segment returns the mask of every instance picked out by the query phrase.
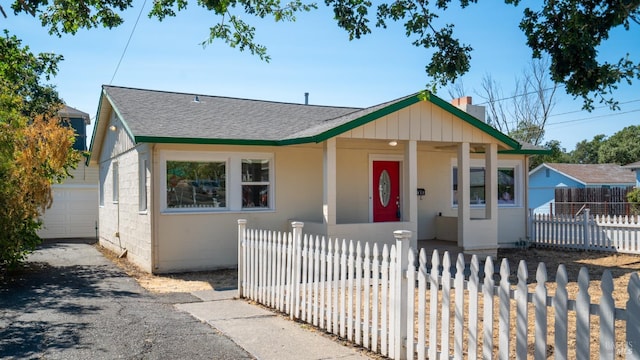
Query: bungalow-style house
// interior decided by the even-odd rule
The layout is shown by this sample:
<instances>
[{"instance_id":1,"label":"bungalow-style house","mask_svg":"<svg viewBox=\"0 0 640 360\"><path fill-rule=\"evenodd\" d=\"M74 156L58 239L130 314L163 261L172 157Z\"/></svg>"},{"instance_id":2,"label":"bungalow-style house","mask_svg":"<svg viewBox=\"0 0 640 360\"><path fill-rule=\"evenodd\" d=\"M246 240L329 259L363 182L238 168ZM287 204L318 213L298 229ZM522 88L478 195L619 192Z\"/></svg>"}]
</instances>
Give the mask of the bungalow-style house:
<instances>
[{"instance_id":1,"label":"bungalow-style house","mask_svg":"<svg viewBox=\"0 0 640 360\"><path fill-rule=\"evenodd\" d=\"M97 166L88 167L85 161L80 161L75 169L71 170L70 176L62 184L52 184L52 190L54 199L51 207L45 211L41 218L42 226L37 233L43 239L56 238L95 238L97 234L98 216L98 173ZM90 123L89 115L72 107L66 105L57 113L65 126L69 126L74 129L76 136L73 148L79 151L87 151L87 133L86 128Z\"/></svg>"},{"instance_id":2,"label":"bungalow-style house","mask_svg":"<svg viewBox=\"0 0 640 360\"><path fill-rule=\"evenodd\" d=\"M549 213L553 203L555 202L555 189L559 187L576 188L624 188L636 185L636 178L632 171L617 164L579 164L557 163L544 163L529 172L529 191L530 207L537 213Z\"/></svg>"},{"instance_id":3,"label":"bungalow-style house","mask_svg":"<svg viewBox=\"0 0 640 360\"><path fill-rule=\"evenodd\" d=\"M364 109L275 102L107 86L103 86L91 147L90 163L99 166L99 241L104 246L123 254L146 271L158 273L233 267L237 264L237 219L247 219L249 227L274 230L289 230L291 221L304 221L304 232L338 238L393 243L393 230L404 229L413 231L412 245L416 248L418 240L441 238L454 241L468 253L495 255L498 247L512 245L527 236L527 157L543 150L527 148L462 109L476 110L468 97L458 101L459 108L429 93L415 94Z\"/></svg>"}]
</instances>

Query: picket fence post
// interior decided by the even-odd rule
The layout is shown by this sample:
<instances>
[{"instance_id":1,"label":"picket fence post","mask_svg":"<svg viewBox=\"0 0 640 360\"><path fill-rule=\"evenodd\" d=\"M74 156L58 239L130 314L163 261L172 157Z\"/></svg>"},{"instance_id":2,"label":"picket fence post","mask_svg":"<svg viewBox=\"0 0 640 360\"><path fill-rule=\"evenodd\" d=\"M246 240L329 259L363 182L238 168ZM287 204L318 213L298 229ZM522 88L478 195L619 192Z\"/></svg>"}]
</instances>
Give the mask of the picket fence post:
<instances>
[{"instance_id":1,"label":"picket fence post","mask_svg":"<svg viewBox=\"0 0 640 360\"><path fill-rule=\"evenodd\" d=\"M406 301L408 292L408 280L406 275L408 268L408 259L410 243L412 232L408 230L397 230L393 232L396 240L396 252L395 291L395 303L393 304L395 316L394 315L395 324L393 324L395 329L394 354L393 359L402 360L407 358L407 350L406 346L407 338L407 318L408 314Z\"/></svg>"},{"instance_id":2,"label":"picket fence post","mask_svg":"<svg viewBox=\"0 0 640 360\"><path fill-rule=\"evenodd\" d=\"M527 228L528 241L532 242L536 242L535 232L534 225L534 216L535 216L533 207L532 209L531 207L529 210L529 215L527 220L527 224L528 230Z\"/></svg>"},{"instance_id":3,"label":"picket fence post","mask_svg":"<svg viewBox=\"0 0 640 360\"><path fill-rule=\"evenodd\" d=\"M305 223L301 222L295 221L291 223L293 236L293 246L292 250L293 254L292 259L293 264L292 269L293 273L292 276L291 297L295 303L292 308L293 311L290 312L290 319L296 319L300 317L300 279L302 268L302 230Z\"/></svg>"},{"instance_id":4,"label":"picket fence post","mask_svg":"<svg viewBox=\"0 0 640 360\"><path fill-rule=\"evenodd\" d=\"M590 230L589 226L590 220L590 209L586 208L584 211L583 233L584 245L584 250L588 250L590 246Z\"/></svg>"},{"instance_id":5,"label":"picket fence post","mask_svg":"<svg viewBox=\"0 0 640 360\"><path fill-rule=\"evenodd\" d=\"M238 219L238 269L237 276L238 286L237 284L238 292L238 297L241 298L244 296L243 287L243 274L244 276L243 270L244 264L243 243L245 235L246 226L247 220L245 219Z\"/></svg>"}]
</instances>

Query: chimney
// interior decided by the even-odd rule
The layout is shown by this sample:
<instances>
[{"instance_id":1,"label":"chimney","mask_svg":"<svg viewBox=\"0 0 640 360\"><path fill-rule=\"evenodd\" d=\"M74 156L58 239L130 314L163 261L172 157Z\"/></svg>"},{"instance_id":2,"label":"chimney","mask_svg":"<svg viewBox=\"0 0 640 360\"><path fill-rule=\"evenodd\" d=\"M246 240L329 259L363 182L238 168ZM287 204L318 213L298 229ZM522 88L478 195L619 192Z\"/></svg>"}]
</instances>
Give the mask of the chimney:
<instances>
[{"instance_id":1,"label":"chimney","mask_svg":"<svg viewBox=\"0 0 640 360\"><path fill-rule=\"evenodd\" d=\"M307 92L304 93L305 97L305 105L308 105L309 101L308 103L309 97L309 93Z\"/></svg>"},{"instance_id":2,"label":"chimney","mask_svg":"<svg viewBox=\"0 0 640 360\"><path fill-rule=\"evenodd\" d=\"M485 113L485 107L477 105L472 105L472 96L462 96L464 97L457 98L452 100L451 103L458 108L462 110L483 122L486 122Z\"/></svg>"}]
</instances>

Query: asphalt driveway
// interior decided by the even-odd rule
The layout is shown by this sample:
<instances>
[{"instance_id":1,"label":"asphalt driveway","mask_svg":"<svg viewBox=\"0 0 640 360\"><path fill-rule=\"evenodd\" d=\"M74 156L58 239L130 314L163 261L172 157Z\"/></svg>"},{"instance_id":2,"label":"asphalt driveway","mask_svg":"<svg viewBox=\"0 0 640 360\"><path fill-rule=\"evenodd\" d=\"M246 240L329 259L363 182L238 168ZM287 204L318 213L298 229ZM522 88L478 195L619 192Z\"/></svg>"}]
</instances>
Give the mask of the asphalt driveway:
<instances>
[{"instance_id":1,"label":"asphalt driveway","mask_svg":"<svg viewBox=\"0 0 640 360\"><path fill-rule=\"evenodd\" d=\"M104 257L87 241L57 241L44 243L29 259L27 268L10 281L0 281L0 358L7 359L252 359L251 355L212 327L195 319L187 313L176 310L173 304L195 302L201 300L189 294L160 295L149 293Z\"/></svg>"}]
</instances>

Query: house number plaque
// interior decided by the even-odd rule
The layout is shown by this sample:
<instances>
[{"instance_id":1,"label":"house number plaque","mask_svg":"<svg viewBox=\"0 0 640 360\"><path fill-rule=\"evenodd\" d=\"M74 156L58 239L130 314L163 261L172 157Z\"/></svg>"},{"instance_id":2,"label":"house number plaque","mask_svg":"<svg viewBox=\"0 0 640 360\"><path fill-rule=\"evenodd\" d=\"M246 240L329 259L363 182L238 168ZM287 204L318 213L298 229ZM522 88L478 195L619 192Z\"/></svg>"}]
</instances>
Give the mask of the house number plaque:
<instances>
[{"instance_id":1,"label":"house number plaque","mask_svg":"<svg viewBox=\"0 0 640 360\"><path fill-rule=\"evenodd\" d=\"M383 207L387 207L389 203L390 197L390 188L391 186L390 181L390 177L387 170L383 170L380 175L379 182L379 193L380 201Z\"/></svg>"}]
</instances>

